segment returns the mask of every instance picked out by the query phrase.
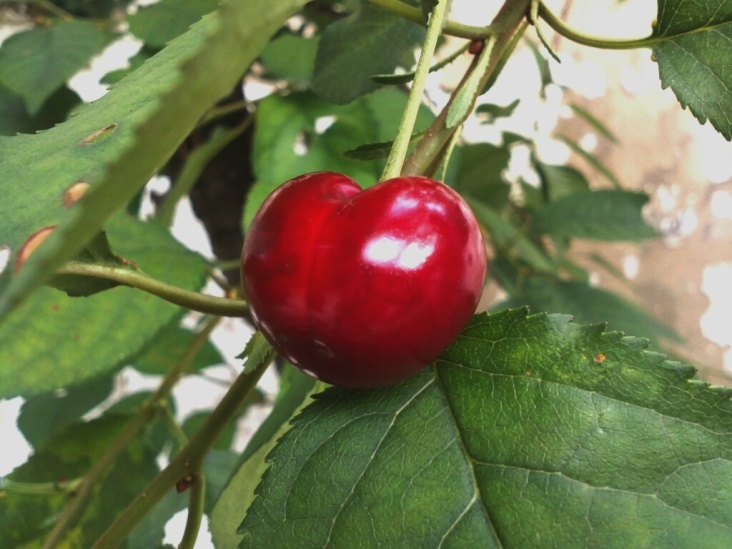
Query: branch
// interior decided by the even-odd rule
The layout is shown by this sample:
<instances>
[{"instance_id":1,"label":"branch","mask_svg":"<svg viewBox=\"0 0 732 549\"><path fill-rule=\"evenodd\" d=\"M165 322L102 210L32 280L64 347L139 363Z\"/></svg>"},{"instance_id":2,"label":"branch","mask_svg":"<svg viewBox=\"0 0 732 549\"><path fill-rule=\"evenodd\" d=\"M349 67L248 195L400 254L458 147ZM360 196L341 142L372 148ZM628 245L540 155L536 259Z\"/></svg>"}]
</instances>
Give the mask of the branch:
<instances>
[{"instance_id":1,"label":"branch","mask_svg":"<svg viewBox=\"0 0 732 549\"><path fill-rule=\"evenodd\" d=\"M237 412L242 402L256 386L268 363L264 360L261 365L249 374L241 373L203 425L189 442L166 467L117 518L114 522L100 537L94 545L92 549L103 549L119 546L132 530L178 481L201 470L203 460L224 428Z\"/></svg>"}]
</instances>

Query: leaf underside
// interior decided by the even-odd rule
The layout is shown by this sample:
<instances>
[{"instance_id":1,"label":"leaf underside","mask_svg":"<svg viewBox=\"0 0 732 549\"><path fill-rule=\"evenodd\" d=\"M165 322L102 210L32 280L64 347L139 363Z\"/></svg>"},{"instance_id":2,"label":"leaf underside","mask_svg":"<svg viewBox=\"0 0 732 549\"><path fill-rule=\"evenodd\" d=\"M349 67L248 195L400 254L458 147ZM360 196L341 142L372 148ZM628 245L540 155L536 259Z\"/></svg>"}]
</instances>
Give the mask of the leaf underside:
<instances>
[{"instance_id":1,"label":"leaf underside","mask_svg":"<svg viewBox=\"0 0 732 549\"><path fill-rule=\"evenodd\" d=\"M394 388L370 391L329 389L295 419L292 427L268 457L270 464L239 530L244 536L240 547L365 546L422 547L594 547L729 547L732 542L732 413L729 391L689 380L695 371L645 350L646 341L604 331L602 325L580 326L563 315L532 315L522 309L477 316L435 366Z\"/></svg>"}]
</instances>

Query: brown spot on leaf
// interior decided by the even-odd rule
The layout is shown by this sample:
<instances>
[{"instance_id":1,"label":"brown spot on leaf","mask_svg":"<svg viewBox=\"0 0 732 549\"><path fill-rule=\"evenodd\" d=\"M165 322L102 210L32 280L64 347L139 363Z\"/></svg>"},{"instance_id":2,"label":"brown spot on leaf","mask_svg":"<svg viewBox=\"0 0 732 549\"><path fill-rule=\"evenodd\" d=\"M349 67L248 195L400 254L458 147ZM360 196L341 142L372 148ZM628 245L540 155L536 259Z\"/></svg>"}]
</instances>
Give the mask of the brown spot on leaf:
<instances>
[{"instance_id":1,"label":"brown spot on leaf","mask_svg":"<svg viewBox=\"0 0 732 549\"><path fill-rule=\"evenodd\" d=\"M13 270L16 274L27 259L37 248L51 233L56 226L47 226L33 233L21 247Z\"/></svg>"},{"instance_id":2,"label":"brown spot on leaf","mask_svg":"<svg viewBox=\"0 0 732 549\"><path fill-rule=\"evenodd\" d=\"M63 194L63 202L64 206L68 207L78 202L85 194L89 188L89 183L83 180L79 180L66 189Z\"/></svg>"},{"instance_id":3,"label":"brown spot on leaf","mask_svg":"<svg viewBox=\"0 0 732 549\"><path fill-rule=\"evenodd\" d=\"M94 132L86 137L80 141L80 144L87 145L100 142L106 139L112 135L118 126L117 123L112 123Z\"/></svg>"}]
</instances>

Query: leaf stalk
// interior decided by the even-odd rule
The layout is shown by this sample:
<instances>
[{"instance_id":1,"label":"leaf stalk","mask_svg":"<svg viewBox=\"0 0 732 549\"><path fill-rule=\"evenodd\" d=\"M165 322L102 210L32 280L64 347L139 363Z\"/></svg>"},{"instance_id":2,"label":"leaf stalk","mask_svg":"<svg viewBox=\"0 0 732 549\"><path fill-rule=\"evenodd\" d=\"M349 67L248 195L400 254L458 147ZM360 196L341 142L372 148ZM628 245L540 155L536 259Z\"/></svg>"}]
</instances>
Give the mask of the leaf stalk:
<instances>
[{"instance_id":1,"label":"leaf stalk","mask_svg":"<svg viewBox=\"0 0 732 549\"><path fill-rule=\"evenodd\" d=\"M161 298L171 303L206 314L231 317L242 317L247 318L251 315L248 306L243 300L239 300L207 295L177 287L155 279L137 270L127 267L88 263L77 261L69 261L56 271L56 275L65 275L88 276L109 280L127 286L136 288Z\"/></svg>"}]
</instances>

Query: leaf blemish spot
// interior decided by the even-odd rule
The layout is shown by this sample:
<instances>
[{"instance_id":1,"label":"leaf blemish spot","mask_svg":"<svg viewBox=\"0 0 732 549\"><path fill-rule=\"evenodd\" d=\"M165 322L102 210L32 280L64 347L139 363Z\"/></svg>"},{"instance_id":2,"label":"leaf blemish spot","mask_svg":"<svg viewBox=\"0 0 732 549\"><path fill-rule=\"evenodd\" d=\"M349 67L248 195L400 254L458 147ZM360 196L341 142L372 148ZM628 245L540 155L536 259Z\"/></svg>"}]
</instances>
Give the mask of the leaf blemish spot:
<instances>
[{"instance_id":1,"label":"leaf blemish spot","mask_svg":"<svg viewBox=\"0 0 732 549\"><path fill-rule=\"evenodd\" d=\"M89 183L83 180L79 180L66 189L63 194L63 204L67 207L71 206L79 201L86 193L89 187Z\"/></svg>"},{"instance_id":2,"label":"leaf blemish spot","mask_svg":"<svg viewBox=\"0 0 732 549\"><path fill-rule=\"evenodd\" d=\"M105 140L112 135L118 126L117 123L112 123L94 132L86 137L80 141L80 144L87 145L100 142Z\"/></svg>"},{"instance_id":3,"label":"leaf blemish spot","mask_svg":"<svg viewBox=\"0 0 732 549\"><path fill-rule=\"evenodd\" d=\"M21 247L16 260L13 271L14 273L18 272L22 265L28 258L38 247L51 233L55 227L55 225L51 226L48 226L41 229L32 234Z\"/></svg>"},{"instance_id":4,"label":"leaf blemish spot","mask_svg":"<svg viewBox=\"0 0 732 549\"><path fill-rule=\"evenodd\" d=\"M599 353L593 357L593 361L597 363L602 363L605 361L606 357L603 353Z\"/></svg>"}]
</instances>

